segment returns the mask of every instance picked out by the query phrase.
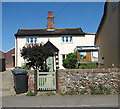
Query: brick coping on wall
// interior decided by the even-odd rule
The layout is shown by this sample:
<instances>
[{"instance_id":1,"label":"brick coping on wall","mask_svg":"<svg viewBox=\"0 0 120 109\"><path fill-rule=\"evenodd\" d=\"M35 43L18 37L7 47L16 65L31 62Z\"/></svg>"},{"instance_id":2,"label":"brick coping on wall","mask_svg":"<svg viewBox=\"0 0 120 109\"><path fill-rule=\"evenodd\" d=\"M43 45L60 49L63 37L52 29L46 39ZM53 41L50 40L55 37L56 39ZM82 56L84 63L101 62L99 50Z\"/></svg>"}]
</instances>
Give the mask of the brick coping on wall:
<instances>
[{"instance_id":1,"label":"brick coping on wall","mask_svg":"<svg viewBox=\"0 0 120 109\"><path fill-rule=\"evenodd\" d=\"M68 71L73 72L87 72L90 73L88 72L97 73L103 73L116 72L120 72L120 68L100 68L98 69L60 69L57 71L63 71L70 72Z\"/></svg>"}]
</instances>

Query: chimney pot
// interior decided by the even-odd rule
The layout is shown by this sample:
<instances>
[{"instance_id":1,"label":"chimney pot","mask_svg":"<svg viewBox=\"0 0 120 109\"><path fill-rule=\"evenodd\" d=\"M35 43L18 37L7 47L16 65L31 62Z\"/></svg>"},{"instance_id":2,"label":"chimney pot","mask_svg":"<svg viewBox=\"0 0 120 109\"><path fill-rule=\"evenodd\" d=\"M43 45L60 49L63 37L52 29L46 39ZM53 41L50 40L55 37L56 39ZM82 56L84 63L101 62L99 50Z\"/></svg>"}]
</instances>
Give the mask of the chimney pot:
<instances>
[{"instance_id":1,"label":"chimney pot","mask_svg":"<svg viewBox=\"0 0 120 109\"><path fill-rule=\"evenodd\" d=\"M50 16L50 12L48 10L48 16Z\"/></svg>"},{"instance_id":2,"label":"chimney pot","mask_svg":"<svg viewBox=\"0 0 120 109\"><path fill-rule=\"evenodd\" d=\"M51 16L53 16L52 10L51 12Z\"/></svg>"}]
</instances>

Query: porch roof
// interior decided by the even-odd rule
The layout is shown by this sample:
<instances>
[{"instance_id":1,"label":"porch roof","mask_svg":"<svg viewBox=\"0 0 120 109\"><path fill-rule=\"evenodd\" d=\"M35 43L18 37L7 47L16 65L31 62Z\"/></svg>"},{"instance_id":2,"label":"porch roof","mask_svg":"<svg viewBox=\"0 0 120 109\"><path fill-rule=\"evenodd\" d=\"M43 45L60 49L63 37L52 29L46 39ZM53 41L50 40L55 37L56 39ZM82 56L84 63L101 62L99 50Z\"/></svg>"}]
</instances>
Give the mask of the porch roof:
<instances>
[{"instance_id":1,"label":"porch roof","mask_svg":"<svg viewBox=\"0 0 120 109\"><path fill-rule=\"evenodd\" d=\"M55 46L48 40L48 42L43 46L48 47L56 52L58 52L60 50Z\"/></svg>"}]
</instances>

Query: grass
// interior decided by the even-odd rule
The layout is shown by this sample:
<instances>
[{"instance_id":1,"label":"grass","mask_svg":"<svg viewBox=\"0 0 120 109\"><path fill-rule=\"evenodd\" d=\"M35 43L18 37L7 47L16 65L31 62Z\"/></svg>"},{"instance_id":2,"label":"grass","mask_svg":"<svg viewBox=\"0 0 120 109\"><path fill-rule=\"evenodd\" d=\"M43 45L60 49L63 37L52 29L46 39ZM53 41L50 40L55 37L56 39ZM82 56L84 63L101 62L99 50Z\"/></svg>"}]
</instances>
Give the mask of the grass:
<instances>
[{"instance_id":1,"label":"grass","mask_svg":"<svg viewBox=\"0 0 120 109\"><path fill-rule=\"evenodd\" d=\"M68 91L64 93L62 93L60 94L64 96L67 95L77 95L77 92L75 91Z\"/></svg>"},{"instance_id":2,"label":"grass","mask_svg":"<svg viewBox=\"0 0 120 109\"><path fill-rule=\"evenodd\" d=\"M48 95L46 96L55 95L53 91L51 91L44 94Z\"/></svg>"},{"instance_id":3,"label":"grass","mask_svg":"<svg viewBox=\"0 0 120 109\"><path fill-rule=\"evenodd\" d=\"M36 94L31 91L30 91L25 95L28 96L36 96Z\"/></svg>"}]
</instances>

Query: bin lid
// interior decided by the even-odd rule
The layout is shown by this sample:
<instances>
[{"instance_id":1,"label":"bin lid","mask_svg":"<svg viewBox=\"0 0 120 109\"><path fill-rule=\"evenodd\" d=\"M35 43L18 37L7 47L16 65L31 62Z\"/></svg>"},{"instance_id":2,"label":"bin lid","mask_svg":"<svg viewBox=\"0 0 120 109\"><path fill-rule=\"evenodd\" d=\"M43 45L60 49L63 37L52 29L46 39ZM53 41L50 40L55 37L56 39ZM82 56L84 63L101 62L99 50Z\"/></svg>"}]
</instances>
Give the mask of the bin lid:
<instances>
[{"instance_id":1,"label":"bin lid","mask_svg":"<svg viewBox=\"0 0 120 109\"><path fill-rule=\"evenodd\" d=\"M22 74L28 74L28 72L27 71L23 69L16 68L12 70L11 70L13 74L17 75Z\"/></svg>"}]
</instances>

